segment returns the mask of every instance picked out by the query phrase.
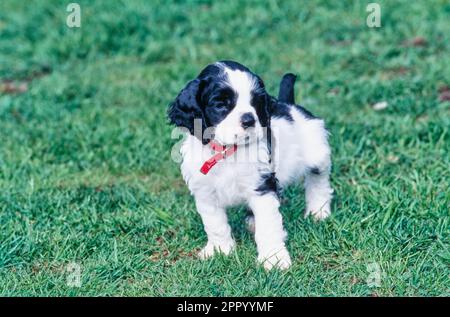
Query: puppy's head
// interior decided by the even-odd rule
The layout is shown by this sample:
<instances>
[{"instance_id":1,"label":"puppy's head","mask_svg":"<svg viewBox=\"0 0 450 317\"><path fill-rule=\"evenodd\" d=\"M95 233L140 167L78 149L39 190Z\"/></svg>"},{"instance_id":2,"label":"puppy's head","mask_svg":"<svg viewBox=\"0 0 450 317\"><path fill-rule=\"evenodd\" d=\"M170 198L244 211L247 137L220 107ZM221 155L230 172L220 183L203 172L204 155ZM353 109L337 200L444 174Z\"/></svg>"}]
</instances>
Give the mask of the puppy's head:
<instances>
[{"instance_id":1,"label":"puppy's head","mask_svg":"<svg viewBox=\"0 0 450 317\"><path fill-rule=\"evenodd\" d=\"M171 104L168 111L169 121L179 127L187 128L191 134L196 136L205 144L213 139L224 145L235 144L244 144L254 142L264 137L264 129L269 123L269 110L270 96L266 93L263 81L246 67L238 63L230 61L222 61L207 66L196 79L190 81Z\"/></svg>"}]
</instances>

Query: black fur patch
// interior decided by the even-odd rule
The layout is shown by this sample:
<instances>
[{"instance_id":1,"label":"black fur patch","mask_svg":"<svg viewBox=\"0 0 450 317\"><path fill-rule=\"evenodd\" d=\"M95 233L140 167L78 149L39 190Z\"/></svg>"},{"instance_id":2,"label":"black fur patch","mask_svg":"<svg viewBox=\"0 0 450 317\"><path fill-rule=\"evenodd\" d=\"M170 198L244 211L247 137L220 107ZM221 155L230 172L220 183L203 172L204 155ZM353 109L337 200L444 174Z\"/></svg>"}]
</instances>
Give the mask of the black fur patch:
<instances>
[{"instance_id":1,"label":"black fur patch","mask_svg":"<svg viewBox=\"0 0 450 317\"><path fill-rule=\"evenodd\" d=\"M199 79L204 79L210 77L214 77L220 75L222 71L220 67L214 64L210 64L203 69L198 76Z\"/></svg>"},{"instance_id":2,"label":"black fur patch","mask_svg":"<svg viewBox=\"0 0 450 317\"><path fill-rule=\"evenodd\" d=\"M288 104L284 102L279 101L274 98L272 98L271 109L270 108L271 117L274 118L281 118L286 120L290 122L294 122L292 115L291 116L291 111L293 108L300 112L302 115L308 119L315 119L319 118L315 116L309 111L303 107L299 105L293 104Z\"/></svg>"},{"instance_id":3,"label":"black fur patch","mask_svg":"<svg viewBox=\"0 0 450 317\"><path fill-rule=\"evenodd\" d=\"M272 102L271 113L271 117L274 118L281 118L286 120L290 122L294 121L292 115L291 117L290 110L292 109L292 105L287 104L283 102L276 101L274 98Z\"/></svg>"},{"instance_id":4,"label":"black fur patch","mask_svg":"<svg viewBox=\"0 0 450 317\"><path fill-rule=\"evenodd\" d=\"M276 179L275 173L267 173L262 175L261 176L261 185L255 190L258 192L262 195L269 193L274 193L279 196L280 190L279 183L277 177Z\"/></svg>"},{"instance_id":5,"label":"black fur patch","mask_svg":"<svg viewBox=\"0 0 450 317\"><path fill-rule=\"evenodd\" d=\"M300 112L308 119L317 119L317 117L312 114L312 113L303 107L299 105L295 105L295 108Z\"/></svg>"}]
</instances>

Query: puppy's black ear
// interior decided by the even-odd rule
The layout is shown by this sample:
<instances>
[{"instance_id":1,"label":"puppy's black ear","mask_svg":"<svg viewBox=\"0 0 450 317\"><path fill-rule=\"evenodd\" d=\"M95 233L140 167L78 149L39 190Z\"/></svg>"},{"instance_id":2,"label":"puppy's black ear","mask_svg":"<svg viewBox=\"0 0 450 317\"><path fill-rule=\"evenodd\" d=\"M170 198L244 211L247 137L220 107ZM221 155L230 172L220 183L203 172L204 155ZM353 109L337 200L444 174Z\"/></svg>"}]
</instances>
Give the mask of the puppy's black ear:
<instances>
[{"instance_id":1,"label":"puppy's black ear","mask_svg":"<svg viewBox=\"0 0 450 317\"><path fill-rule=\"evenodd\" d=\"M170 105L168 110L168 114L169 122L174 125L178 127L183 127L188 129L193 136L194 134L194 119L200 120L202 129L204 129L204 125L203 112L200 106L199 101L199 92L201 88L201 79L196 79L189 82L183 90L179 93L177 97ZM202 133L202 130L197 132ZM200 137L201 140L201 134Z\"/></svg>"}]
</instances>

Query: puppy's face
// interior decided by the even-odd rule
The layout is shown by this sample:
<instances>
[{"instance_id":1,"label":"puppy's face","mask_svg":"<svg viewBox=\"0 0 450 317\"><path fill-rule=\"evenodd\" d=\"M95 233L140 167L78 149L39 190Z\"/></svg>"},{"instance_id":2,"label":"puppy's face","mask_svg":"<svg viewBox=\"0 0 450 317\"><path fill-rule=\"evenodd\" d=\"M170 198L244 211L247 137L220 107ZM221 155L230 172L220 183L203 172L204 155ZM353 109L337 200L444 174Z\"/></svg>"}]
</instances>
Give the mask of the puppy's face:
<instances>
[{"instance_id":1,"label":"puppy's face","mask_svg":"<svg viewBox=\"0 0 450 317\"><path fill-rule=\"evenodd\" d=\"M269 118L268 109L269 97L266 92L262 80L247 68L235 62L225 61L207 66L196 79L190 82L180 93L177 98L171 105L168 112L171 123L189 129L190 133L198 137L205 143L213 139L224 145L233 144L244 144L254 142L264 136L263 127L267 127ZM202 131L201 136L195 131L194 119L201 120Z\"/></svg>"}]
</instances>

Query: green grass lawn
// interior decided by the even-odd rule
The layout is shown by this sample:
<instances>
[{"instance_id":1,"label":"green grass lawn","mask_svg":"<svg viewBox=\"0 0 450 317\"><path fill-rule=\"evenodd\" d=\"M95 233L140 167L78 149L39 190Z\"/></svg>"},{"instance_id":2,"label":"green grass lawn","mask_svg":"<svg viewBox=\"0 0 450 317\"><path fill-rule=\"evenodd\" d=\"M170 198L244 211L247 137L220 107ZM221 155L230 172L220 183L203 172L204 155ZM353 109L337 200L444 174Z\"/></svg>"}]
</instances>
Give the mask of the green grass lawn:
<instances>
[{"instance_id":1,"label":"green grass lawn","mask_svg":"<svg viewBox=\"0 0 450 317\"><path fill-rule=\"evenodd\" d=\"M225 296L450 296L449 208L450 156L450 86L450 3L446 1L382 1L382 27L366 27L366 4L373 1L86 1L81 1L82 28L66 27L66 6L70 1L26 1L2 0L0 10L0 295L55 296L99 295L166 296L188 295ZM322 224L303 218L304 200L301 185L288 188L283 194L282 212L289 237L287 245L294 260L291 270L266 272L256 264L256 247L244 224L245 208L231 209L229 215L238 249L229 257L219 256L202 263L194 254L207 242L202 223L176 163L170 159L172 128L166 124L166 107L180 89L208 63L230 58L248 66L263 78L270 93L276 96L278 83L285 71L298 73L297 100L327 122L333 154L332 182L336 192L332 216ZM81 287L69 284L68 264L75 262L81 269ZM379 267L380 284L370 283L374 267ZM386 101L388 108L375 112L373 104Z\"/></svg>"}]
</instances>

